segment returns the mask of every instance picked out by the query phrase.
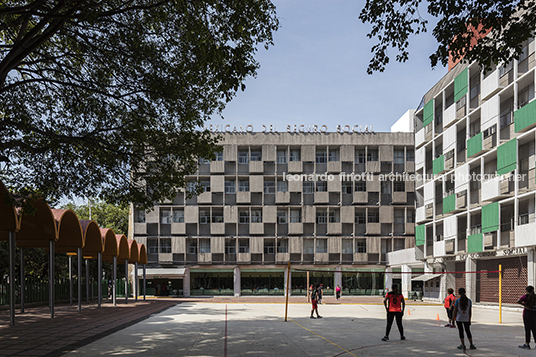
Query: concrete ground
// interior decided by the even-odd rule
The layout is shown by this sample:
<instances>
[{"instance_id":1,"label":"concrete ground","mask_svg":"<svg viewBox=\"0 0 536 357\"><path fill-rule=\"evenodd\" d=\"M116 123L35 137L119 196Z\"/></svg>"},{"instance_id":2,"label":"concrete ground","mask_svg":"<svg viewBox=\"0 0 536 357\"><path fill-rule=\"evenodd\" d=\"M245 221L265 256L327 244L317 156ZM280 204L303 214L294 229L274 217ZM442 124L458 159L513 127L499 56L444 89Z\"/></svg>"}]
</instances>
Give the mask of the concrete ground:
<instances>
[{"instance_id":1,"label":"concrete ground","mask_svg":"<svg viewBox=\"0 0 536 357\"><path fill-rule=\"evenodd\" d=\"M536 351L517 348L524 342L524 334L520 310L503 311L503 323L499 324L498 310L482 307L474 307L472 329L474 342L478 349L462 351L455 348L460 344L457 329L445 328L445 310L441 305L409 304L404 317L404 327L407 340L401 342L395 322L388 342L381 341L385 331L385 310L377 301L357 302L342 301L340 305L333 300L318 306L323 319L309 319L310 305L294 299L288 308L288 321L284 322L285 306L278 300L243 298L223 302L206 299L174 300L180 303L135 324L110 334L67 354L72 357L81 356L247 356L415 356L446 355L469 356L535 356ZM440 321L435 320L439 314Z\"/></svg>"}]
</instances>

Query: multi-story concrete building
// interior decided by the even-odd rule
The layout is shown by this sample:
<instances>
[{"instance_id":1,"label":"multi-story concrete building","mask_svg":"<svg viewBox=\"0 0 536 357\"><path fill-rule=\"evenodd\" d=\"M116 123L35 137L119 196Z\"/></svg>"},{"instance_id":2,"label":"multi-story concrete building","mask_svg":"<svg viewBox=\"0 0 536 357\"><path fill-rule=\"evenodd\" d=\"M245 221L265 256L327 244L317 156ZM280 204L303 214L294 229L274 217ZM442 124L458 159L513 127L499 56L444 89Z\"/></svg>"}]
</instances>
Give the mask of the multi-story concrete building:
<instances>
[{"instance_id":1,"label":"multi-story concrete building","mask_svg":"<svg viewBox=\"0 0 536 357\"><path fill-rule=\"evenodd\" d=\"M191 182L201 182L206 192L190 198L180 193L173 202L161 202L149 213L133 209L134 237L138 242L146 244L148 251L148 293L158 293L158 287L165 283L173 290L183 290L184 296L204 294L283 294L286 283L285 270L289 261L294 268L316 270L309 273L310 283L323 282L326 288L341 284L345 294L378 294L384 287L384 273L387 253L413 247L414 241L414 182L401 180L402 173L414 173L414 152L413 133L332 132L302 133L294 132L275 133L243 132L222 134L222 150L213 162L202 161L196 176L188 177ZM292 294L306 294L307 272L293 270L291 280ZM398 179L386 178L388 173L399 173Z\"/></svg>"},{"instance_id":2,"label":"multi-story concrete building","mask_svg":"<svg viewBox=\"0 0 536 357\"><path fill-rule=\"evenodd\" d=\"M416 182L416 248L389 254L389 270L400 268L405 274L416 268L423 269L427 272L482 271L497 271L501 264L503 272L503 302L515 303L527 284L535 285L534 249L536 245L535 198L536 189L535 170L536 109L535 92L535 43L533 39L524 44L523 54L519 60L498 66L484 74L477 64L458 63L424 96L421 108L416 111L415 118L416 174L423 177ZM446 287L466 287L469 297L478 302L499 302L498 273L438 275L426 274L417 278L425 289L425 297L443 299ZM410 274L402 275L404 291L412 290Z\"/></svg>"}]
</instances>

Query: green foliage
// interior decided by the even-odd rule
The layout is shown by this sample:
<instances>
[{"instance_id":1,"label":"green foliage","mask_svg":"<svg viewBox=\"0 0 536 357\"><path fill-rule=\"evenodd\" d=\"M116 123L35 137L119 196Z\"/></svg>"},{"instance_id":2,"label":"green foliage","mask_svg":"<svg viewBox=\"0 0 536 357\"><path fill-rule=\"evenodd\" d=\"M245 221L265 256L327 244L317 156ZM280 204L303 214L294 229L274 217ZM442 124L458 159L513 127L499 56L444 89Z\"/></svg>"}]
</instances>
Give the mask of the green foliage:
<instances>
[{"instance_id":1,"label":"green foliage","mask_svg":"<svg viewBox=\"0 0 536 357\"><path fill-rule=\"evenodd\" d=\"M505 0L491 1L469 0L465 1L443 0L395 0L367 0L365 5L359 16L360 21L373 25L368 38L376 38L377 42L372 48L373 57L370 62L367 71L370 75L375 71L383 72L390 59L388 51L391 47L397 51L396 61L403 62L408 61L410 37L427 31L428 20L420 15L427 14L437 22L432 32L438 43L437 50L429 57L433 68L439 63L446 66L451 51L454 61L463 57L470 62L477 61L482 68L489 69L492 65L518 58L522 52L524 43L531 37L536 26L536 2L532 0ZM478 38L485 34L486 29L492 29L490 34L473 46ZM469 27L479 30L474 32Z\"/></svg>"},{"instance_id":2,"label":"green foliage","mask_svg":"<svg viewBox=\"0 0 536 357\"><path fill-rule=\"evenodd\" d=\"M272 45L272 34L279 27L274 5L268 0L242 0L200 1L122 0L98 1L9 0L0 2L0 153L11 161L0 173L0 179L16 193L23 189L40 192L50 203L64 196L98 197L108 202L124 204L131 202L145 208L153 206L153 202L173 198L185 184L184 177L195 172L199 158L213 159L217 137L199 129L208 118L221 112L238 90L244 90L246 77L255 75L259 64L253 57L260 45Z\"/></svg>"},{"instance_id":3,"label":"green foliage","mask_svg":"<svg viewBox=\"0 0 536 357\"><path fill-rule=\"evenodd\" d=\"M94 220L98 224L100 228L110 228L117 234L123 234L128 236L129 208L127 205L116 205L98 200L94 202L90 202L90 204L76 205L72 203L67 204L61 207L63 209L70 209L74 211L79 219L90 220L89 213L91 208L91 220Z\"/></svg>"}]
</instances>

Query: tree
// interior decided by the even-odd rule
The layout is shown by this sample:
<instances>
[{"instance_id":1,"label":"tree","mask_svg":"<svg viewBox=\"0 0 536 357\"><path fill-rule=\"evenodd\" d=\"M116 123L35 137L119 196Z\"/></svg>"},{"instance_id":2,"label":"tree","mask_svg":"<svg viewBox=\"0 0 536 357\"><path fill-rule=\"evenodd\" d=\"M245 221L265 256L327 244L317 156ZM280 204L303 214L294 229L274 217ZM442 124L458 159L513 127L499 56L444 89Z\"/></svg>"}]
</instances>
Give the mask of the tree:
<instances>
[{"instance_id":1,"label":"tree","mask_svg":"<svg viewBox=\"0 0 536 357\"><path fill-rule=\"evenodd\" d=\"M61 209L70 209L74 211L79 219L84 220L90 219L90 209L91 211L91 220L94 220L98 224L100 228L109 228L113 230L115 234L123 234L128 236L129 208L127 205L118 206L104 201L97 200L88 204L78 205L71 203L62 206Z\"/></svg>"},{"instance_id":2,"label":"tree","mask_svg":"<svg viewBox=\"0 0 536 357\"><path fill-rule=\"evenodd\" d=\"M505 63L519 58L523 50L523 43L533 36L536 25L536 4L534 0L504 0L490 1L470 0L466 1L434 0L423 1L419 0L368 0L358 18L364 23L370 23L373 27L367 37L377 39L377 43L372 48L373 56L366 71L371 74L375 71L383 72L390 59L388 51L391 47L398 52L395 58L397 62L406 62L409 57L409 37L427 31L428 20L420 16L427 3L426 11L428 15L437 19L437 23L432 32L438 43L437 50L429 57L433 68L439 63L447 65L450 53L454 61L463 58L469 62L476 61L484 69L492 68L492 64ZM489 35L485 36L490 31Z\"/></svg>"},{"instance_id":3,"label":"tree","mask_svg":"<svg viewBox=\"0 0 536 357\"><path fill-rule=\"evenodd\" d=\"M205 120L221 111L239 90L244 90L246 77L255 75L259 64L253 57L259 45L272 45L272 34L279 27L274 5L268 0L112 0L108 1L90 0L7 0L0 3L0 161L10 162L0 174L0 179L13 191L26 194L37 193L52 202L63 196L84 195L122 204L134 202L141 207L151 207L155 201L174 198L179 189L185 186L185 176L195 172L199 158L213 159L217 138L200 129Z\"/></svg>"}]
</instances>

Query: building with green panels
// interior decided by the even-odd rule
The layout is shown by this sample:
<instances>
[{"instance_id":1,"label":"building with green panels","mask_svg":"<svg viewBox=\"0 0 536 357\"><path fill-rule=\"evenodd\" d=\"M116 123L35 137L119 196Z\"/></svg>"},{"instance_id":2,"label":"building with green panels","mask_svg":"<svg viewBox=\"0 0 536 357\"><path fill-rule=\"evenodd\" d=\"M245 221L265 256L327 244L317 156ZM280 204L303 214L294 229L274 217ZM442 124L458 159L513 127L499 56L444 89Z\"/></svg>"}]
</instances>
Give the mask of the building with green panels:
<instances>
[{"instance_id":1,"label":"building with green panels","mask_svg":"<svg viewBox=\"0 0 536 357\"><path fill-rule=\"evenodd\" d=\"M536 285L536 269L534 256L536 224L536 183L535 166L536 118L535 81L536 73L535 40L531 39L524 44L524 53L518 61L497 66L484 74L477 64L458 63L435 85L423 97L421 106L415 113L415 168L417 176L423 178L416 181L416 218L415 247L402 252L394 252L389 255L389 267L409 272L413 269L424 270L425 274L413 278L424 285L425 297L441 301L448 287L457 288L464 286L475 302L497 302L497 296L476 295L483 281L498 285L497 276L478 277L474 274L440 276L429 273L441 271L467 271L498 270L499 263L510 274L519 277L518 286ZM516 303L519 293L505 293L503 302ZM408 291L411 280L405 279L403 289Z\"/></svg>"}]
</instances>

